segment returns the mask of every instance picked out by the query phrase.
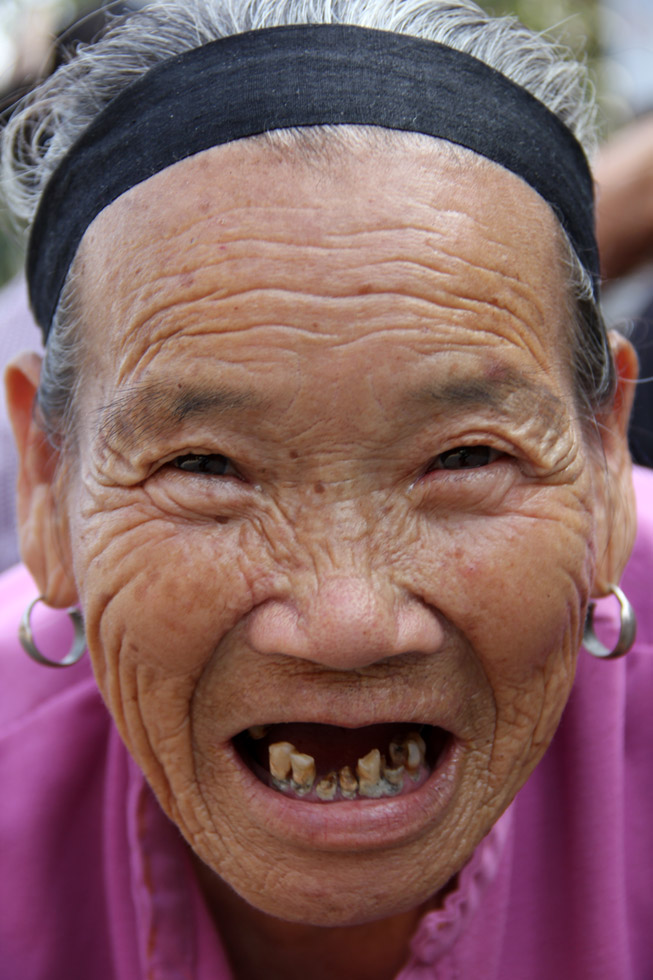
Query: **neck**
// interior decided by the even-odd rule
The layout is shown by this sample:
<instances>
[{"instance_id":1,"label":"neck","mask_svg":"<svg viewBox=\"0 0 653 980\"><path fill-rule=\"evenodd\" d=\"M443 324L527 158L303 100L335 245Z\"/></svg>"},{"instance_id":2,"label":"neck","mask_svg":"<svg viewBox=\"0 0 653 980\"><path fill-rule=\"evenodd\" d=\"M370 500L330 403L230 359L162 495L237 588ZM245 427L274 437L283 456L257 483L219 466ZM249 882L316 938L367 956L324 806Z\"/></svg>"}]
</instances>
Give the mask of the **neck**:
<instances>
[{"instance_id":1,"label":"neck","mask_svg":"<svg viewBox=\"0 0 653 980\"><path fill-rule=\"evenodd\" d=\"M196 871L211 913L230 961L236 980L259 980L263 975L268 980L302 980L310 973L311 980L331 980L335 976L345 976L350 980L392 980L407 962L410 939L427 907L421 907L381 920L353 926L324 927L285 922L250 906L196 858Z\"/></svg>"}]
</instances>

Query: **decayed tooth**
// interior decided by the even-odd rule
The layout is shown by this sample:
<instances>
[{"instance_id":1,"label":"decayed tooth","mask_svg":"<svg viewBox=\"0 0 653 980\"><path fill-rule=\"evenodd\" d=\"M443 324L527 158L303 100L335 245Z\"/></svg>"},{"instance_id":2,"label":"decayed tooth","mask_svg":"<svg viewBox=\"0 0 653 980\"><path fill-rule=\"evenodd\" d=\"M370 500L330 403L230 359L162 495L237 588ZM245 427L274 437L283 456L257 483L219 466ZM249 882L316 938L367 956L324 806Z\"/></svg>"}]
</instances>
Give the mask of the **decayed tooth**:
<instances>
[{"instance_id":1,"label":"decayed tooth","mask_svg":"<svg viewBox=\"0 0 653 980\"><path fill-rule=\"evenodd\" d=\"M278 742L269 745L269 767L271 776L278 781L283 781L289 779L291 772L291 756L295 751L295 746L288 742Z\"/></svg>"},{"instance_id":2,"label":"decayed tooth","mask_svg":"<svg viewBox=\"0 0 653 980\"><path fill-rule=\"evenodd\" d=\"M357 767L357 774L359 782L359 792L361 796L373 797L375 798L383 795L383 789L380 770L381 766L381 756L378 749L373 749L365 756L358 760Z\"/></svg>"},{"instance_id":3,"label":"decayed tooth","mask_svg":"<svg viewBox=\"0 0 653 980\"><path fill-rule=\"evenodd\" d=\"M290 756L293 786L298 792L303 793L309 792L313 785L316 775L316 768L314 758L306 754L293 751Z\"/></svg>"},{"instance_id":4,"label":"decayed tooth","mask_svg":"<svg viewBox=\"0 0 653 980\"><path fill-rule=\"evenodd\" d=\"M403 784L403 778L405 770L403 764L395 767L390 767L384 764L382 767L383 778L393 787L401 788Z\"/></svg>"},{"instance_id":5,"label":"decayed tooth","mask_svg":"<svg viewBox=\"0 0 653 980\"><path fill-rule=\"evenodd\" d=\"M348 765L341 768L339 775L339 785L342 796L347 799L355 799L358 789L358 782L351 769Z\"/></svg>"},{"instance_id":6,"label":"decayed tooth","mask_svg":"<svg viewBox=\"0 0 653 980\"><path fill-rule=\"evenodd\" d=\"M426 747L423 738L416 732L412 732L404 741L407 756L405 764L406 769L412 773L416 772L425 760Z\"/></svg>"},{"instance_id":7,"label":"decayed tooth","mask_svg":"<svg viewBox=\"0 0 653 980\"><path fill-rule=\"evenodd\" d=\"M389 756L393 767L397 767L405 765L408 753L404 742L394 738L389 745Z\"/></svg>"},{"instance_id":8,"label":"decayed tooth","mask_svg":"<svg viewBox=\"0 0 653 980\"><path fill-rule=\"evenodd\" d=\"M338 783L338 777L336 772L332 771L325 777L320 780L315 787L315 791L318 798L325 801L329 801L334 799L336 794Z\"/></svg>"},{"instance_id":9,"label":"decayed tooth","mask_svg":"<svg viewBox=\"0 0 653 980\"><path fill-rule=\"evenodd\" d=\"M362 778L372 781L377 781L380 777L381 756L378 749L373 749L366 755L358 760L357 767L357 773L359 780Z\"/></svg>"},{"instance_id":10,"label":"decayed tooth","mask_svg":"<svg viewBox=\"0 0 653 980\"><path fill-rule=\"evenodd\" d=\"M248 729L248 733L251 738L255 740L260 740L266 735L269 730L269 726L261 725L252 726Z\"/></svg>"}]
</instances>

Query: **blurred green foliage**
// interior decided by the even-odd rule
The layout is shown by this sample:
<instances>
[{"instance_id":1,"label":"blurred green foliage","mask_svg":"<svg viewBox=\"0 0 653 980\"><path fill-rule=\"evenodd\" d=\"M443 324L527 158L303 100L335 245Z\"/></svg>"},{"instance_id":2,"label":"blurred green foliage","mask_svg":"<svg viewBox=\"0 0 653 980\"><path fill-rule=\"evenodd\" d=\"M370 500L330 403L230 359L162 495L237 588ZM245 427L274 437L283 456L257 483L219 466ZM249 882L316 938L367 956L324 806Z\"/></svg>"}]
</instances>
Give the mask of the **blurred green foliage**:
<instances>
[{"instance_id":1,"label":"blurred green foliage","mask_svg":"<svg viewBox=\"0 0 653 980\"><path fill-rule=\"evenodd\" d=\"M495 15L515 15L525 24L535 30L552 34L569 46L578 58L587 58L597 78L599 73L600 56L599 35L599 0L477 0L483 8ZM0 285L17 271L22 262L23 257L12 236L0 231ZM88 9L90 0L72 0L77 11ZM65 4L70 7L70 0Z\"/></svg>"},{"instance_id":2,"label":"blurred green foliage","mask_svg":"<svg viewBox=\"0 0 653 980\"><path fill-rule=\"evenodd\" d=\"M599 34L599 0L477 0L484 9L495 15L515 14L525 25L539 32L550 33L569 46L578 58L587 57L588 61L595 64L600 55Z\"/></svg>"},{"instance_id":3,"label":"blurred green foliage","mask_svg":"<svg viewBox=\"0 0 653 980\"><path fill-rule=\"evenodd\" d=\"M4 283L16 273L22 262L22 252L4 231L0 235L0 283Z\"/></svg>"}]
</instances>

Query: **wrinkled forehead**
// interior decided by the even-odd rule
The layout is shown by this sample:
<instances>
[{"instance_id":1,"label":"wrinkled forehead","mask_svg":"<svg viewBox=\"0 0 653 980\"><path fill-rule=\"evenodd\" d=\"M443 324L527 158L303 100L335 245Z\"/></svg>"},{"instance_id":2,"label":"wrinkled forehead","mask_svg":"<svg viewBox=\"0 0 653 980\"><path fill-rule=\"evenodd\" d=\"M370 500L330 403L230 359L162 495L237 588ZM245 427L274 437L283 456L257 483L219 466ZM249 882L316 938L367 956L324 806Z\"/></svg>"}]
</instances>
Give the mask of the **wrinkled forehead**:
<instances>
[{"instance_id":1,"label":"wrinkled forehead","mask_svg":"<svg viewBox=\"0 0 653 980\"><path fill-rule=\"evenodd\" d=\"M523 179L472 151L427 136L369 128L337 127L327 131L314 130L296 134L275 133L208 149L174 165L135 186L102 211L87 230L80 250L81 264L93 283L99 283L97 256L108 270L129 269L136 250L164 264L170 257L166 242L191 225L218 246L237 236L275 228L300 248L323 236L391 230L452 237L451 246L463 248L462 236L456 237L455 227L476 228L479 248L490 229L496 231L495 258L509 257L501 241L511 239L515 254L534 263L560 254L561 232L551 209Z\"/></svg>"},{"instance_id":2,"label":"wrinkled forehead","mask_svg":"<svg viewBox=\"0 0 653 980\"><path fill-rule=\"evenodd\" d=\"M352 146L288 147L261 139L212 148L170 167L124 194L97 217L85 235L77 262L80 306L86 339L93 352L93 399L111 400L119 389L144 383L173 384L180 373L203 374L208 385L238 364L248 366L250 387L265 364L265 385L272 384L272 364L284 364L277 377L281 392L286 389L295 354L307 370L334 384L351 368L377 371L382 389L395 382L385 366L418 353L427 361L440 351L472 349L478 354L475 377L499 347L507 353L500 370L545 370L565 359L566 345L559 342L564 316L564 276L556 221L548 205L522 179L475 154L418 136L399 135L388 141L356 141Z\"/></svg>"}]
</instances>

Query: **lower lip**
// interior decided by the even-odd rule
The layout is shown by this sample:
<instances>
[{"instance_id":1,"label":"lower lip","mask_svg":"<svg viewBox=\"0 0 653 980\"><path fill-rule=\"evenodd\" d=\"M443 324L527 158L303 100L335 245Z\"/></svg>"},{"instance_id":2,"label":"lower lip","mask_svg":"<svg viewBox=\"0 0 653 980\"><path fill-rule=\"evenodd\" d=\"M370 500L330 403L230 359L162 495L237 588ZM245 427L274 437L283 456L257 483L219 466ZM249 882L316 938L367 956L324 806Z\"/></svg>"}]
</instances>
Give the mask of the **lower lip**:
<instances>
[{"instance_id":1,"label":"lower lip","mask_svg":"<svg viewBox=\"0 0 653 980\"><path fill-rule=\"evenodd\" d=\"M461 743L453 738L445 749L435 769L421 786L409 794L378 799L362 799L332 803L313 803L295 799L265 785L249 770L231 744L227 748L247 800L250 817L269 833L289 843L335 852L345 850L371 851L408 841L421 835L427 827L431 829L443 820L450 808L460 780L463 756Z\"/></svg>"}]
</instances>

